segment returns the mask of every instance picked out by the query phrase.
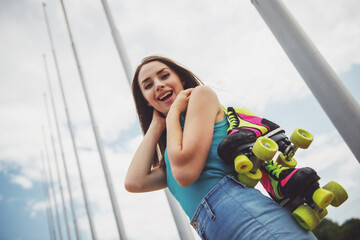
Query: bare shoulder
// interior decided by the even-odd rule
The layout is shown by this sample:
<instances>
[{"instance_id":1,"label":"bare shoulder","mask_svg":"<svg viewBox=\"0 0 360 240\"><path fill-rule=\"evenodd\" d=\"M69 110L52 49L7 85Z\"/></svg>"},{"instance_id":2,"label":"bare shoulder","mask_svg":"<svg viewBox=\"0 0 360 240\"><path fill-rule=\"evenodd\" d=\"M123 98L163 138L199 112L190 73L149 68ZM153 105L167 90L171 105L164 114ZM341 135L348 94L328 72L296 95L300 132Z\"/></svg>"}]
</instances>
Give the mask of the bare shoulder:
<instances>
[{"instance_id":1,"label":"bare shoulder","mask_svg":"<svg viewBox=\"0 0 360 240\"><path fill-rule=\"evenodd\" d=\"M215 92L210 88L206 86L202 85L200 86L195 87L191 94L191 96L192 96L196 95L202 97L200 96L205 97L216 97L217 99L217 96Z\"/></svg>"},{"instance_id":2,"label":"bare shoulder","mask_svg":"<svg viewBox=\"0 0 360 240\"><path fill-rule=\"evenodd\" d=\"M212 89L207 86L201 85L202 86L197 86L192 92L190 96L190 99L192 99L203 104L202 107L205 111L205 109L209 110L212 109L216 111L216 121L214 122L218 122L224 119L224 113L221 105L219 101L216 93Z\"/></svg>"}]
</instances>

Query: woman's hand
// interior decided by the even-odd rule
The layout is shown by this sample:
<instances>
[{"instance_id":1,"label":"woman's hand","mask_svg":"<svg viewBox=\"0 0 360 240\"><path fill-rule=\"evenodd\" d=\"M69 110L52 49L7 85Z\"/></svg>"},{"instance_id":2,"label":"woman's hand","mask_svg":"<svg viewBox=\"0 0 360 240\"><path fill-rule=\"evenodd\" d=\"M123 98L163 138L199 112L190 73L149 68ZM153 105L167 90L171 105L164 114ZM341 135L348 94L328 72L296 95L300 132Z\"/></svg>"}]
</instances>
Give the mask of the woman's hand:
<instances>
[{"instance_id":1,"label":"woman's hand","mask_svg":"<svg viewBox=\"0 0 360 240\"><path fill-rule=\"evenodd\" d=\"M190 88L185 90L180 91L180 92L177 96L171 107L169 112L174 110L180 114L186 111L187 109L190 96L190 95L194 88Z\"/></svg>"},{"instance_id":2,"label":"woman's hand","mask_svg":"<svg viewBox=\"0 0 360 240\"><path fill-rule=\"evenodd\" d=\"M166 126L166 120L157 110L153 110L153 115L152 120L150 126L143 139L140 145L134 155L129 167L125 181L125 188L130 192L145 192L157 190L167 187L166 178L166 173L163 168L158 167L152 168L152 164L154 160L156 150L158 142Z\"/></svg>"},{"instance_id":3,"label":"woman's hand","mask_svg":"<svg viewBox=\"0 0 360 240\"><path fill-rule=\"evenodd\" d=\"M156 128L162 133L164 130L166 126L166 118L161 115L160 112L155 109L153 111L153 115L151 125Z\"/></svg>"},{"instance_id":4,"label":"woman's hand","mask_svg":"<svg viewBox=\"0 0 360 240\"><path fill-rule=\"evenodd\" d=\"M214 125L216 121L224 119L222 108L216 95L211 89L205 86L200 86L190 90L186 90L177 96L167 116L167 151L172 173L174 177L180 186L185 187L189 186L195 182L201 174L206 163L213 137ZM186 110L186 116L184 128L182 131L179 119L181 112ZM191 94L191 98L187 97Z\"/></svg>"}]
</instances>

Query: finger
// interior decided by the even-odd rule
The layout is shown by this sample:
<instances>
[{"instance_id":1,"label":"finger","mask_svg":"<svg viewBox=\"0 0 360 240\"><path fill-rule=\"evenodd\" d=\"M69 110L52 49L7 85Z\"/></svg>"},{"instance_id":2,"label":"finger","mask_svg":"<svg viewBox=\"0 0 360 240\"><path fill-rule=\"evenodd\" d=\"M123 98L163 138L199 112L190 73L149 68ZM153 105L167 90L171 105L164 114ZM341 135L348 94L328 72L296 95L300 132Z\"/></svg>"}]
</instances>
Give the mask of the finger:
<instances>
[{"instance_id":1,"label":"finger","mask_svg":"<svg viewBox=\"0 0 360 240\"><path fill-rule=\"evenodd\" d=\"M187 93L191 93L192 92L194 88L190 88L183 90Z\"/></svg>"},{"instance_id":2,"label":"finger","mask_svg":"<svg viewBox=\"0 0 360 240\"><path fill-rule=\"evenodd\" d=\"M189 97L187 96L190 96L191 93L193 89L194 88L190 88L188 89L182 90L182 92L185 96Z\"/></svg>"}]
</instances>

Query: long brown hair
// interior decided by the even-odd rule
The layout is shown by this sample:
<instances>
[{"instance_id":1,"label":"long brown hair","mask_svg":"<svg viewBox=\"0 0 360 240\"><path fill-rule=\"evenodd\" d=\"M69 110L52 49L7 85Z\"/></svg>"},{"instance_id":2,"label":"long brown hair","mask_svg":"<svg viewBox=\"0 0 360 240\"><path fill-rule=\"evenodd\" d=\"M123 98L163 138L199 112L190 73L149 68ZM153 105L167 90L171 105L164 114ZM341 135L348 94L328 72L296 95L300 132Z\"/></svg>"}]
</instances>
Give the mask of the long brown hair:
<instances>
[{"instance_id":1,"label":"long brown hair","mask_svg":"<svg viewBox=\"0 0 360 240\"><path fill-rule=\"evenodd\" d=\"M199 78L187 69L181 66L177 63L170 59L164 57L158 56L149 56L144 58L141 63L137 68L134 75L132 83L132 91L135 103L138 116L140 121L140 125L144 134L146 133L149 127L152 120L153 108L149 106L142 93L139 84L138 79L139 73L142 67L146 64L154 61L158 61L166 65L179 76L182 82L185 82L184 89L191 88L204 84L198 79ZM156 150L155 157L153 163L153 167L157 166L160 162L160 167L165 166L163 159L164 153L166 146L166 129L162 134L160 138L158 143L161 151L161 157Z\"/></svg>"}]
</instances>

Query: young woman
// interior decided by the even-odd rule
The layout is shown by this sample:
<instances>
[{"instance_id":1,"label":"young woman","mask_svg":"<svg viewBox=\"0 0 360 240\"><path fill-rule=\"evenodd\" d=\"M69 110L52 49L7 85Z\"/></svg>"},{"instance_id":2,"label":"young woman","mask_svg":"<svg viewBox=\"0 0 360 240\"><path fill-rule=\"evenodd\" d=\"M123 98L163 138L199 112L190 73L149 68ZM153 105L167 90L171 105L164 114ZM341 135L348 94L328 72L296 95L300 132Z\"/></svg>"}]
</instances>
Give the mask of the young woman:
<instances>
[{"instance_id":1,"label":"young woman","mask_svg":"<svg viewBox=\"0 0 360 240\"><path fill-rule=\"evenodd\" d=\"M144 192L158 190L167 187L178 201L191 221L192 225L202 239L316 239L312 233L304 231L293 219L290 213L255 189L246 187L238 181L234 173L234 167L221 160L217 153L219 143L226 138L227 129L229 125L221 105L216 95L210 88L203 86L201 82L193 73L171 60L163 57L152 56L144 59L137 69L135 73L132 85L133 94L142 129L145 135L143 140L137 150L129 167L124 187L130 192Z\"/></svg>"}]
</instances>

